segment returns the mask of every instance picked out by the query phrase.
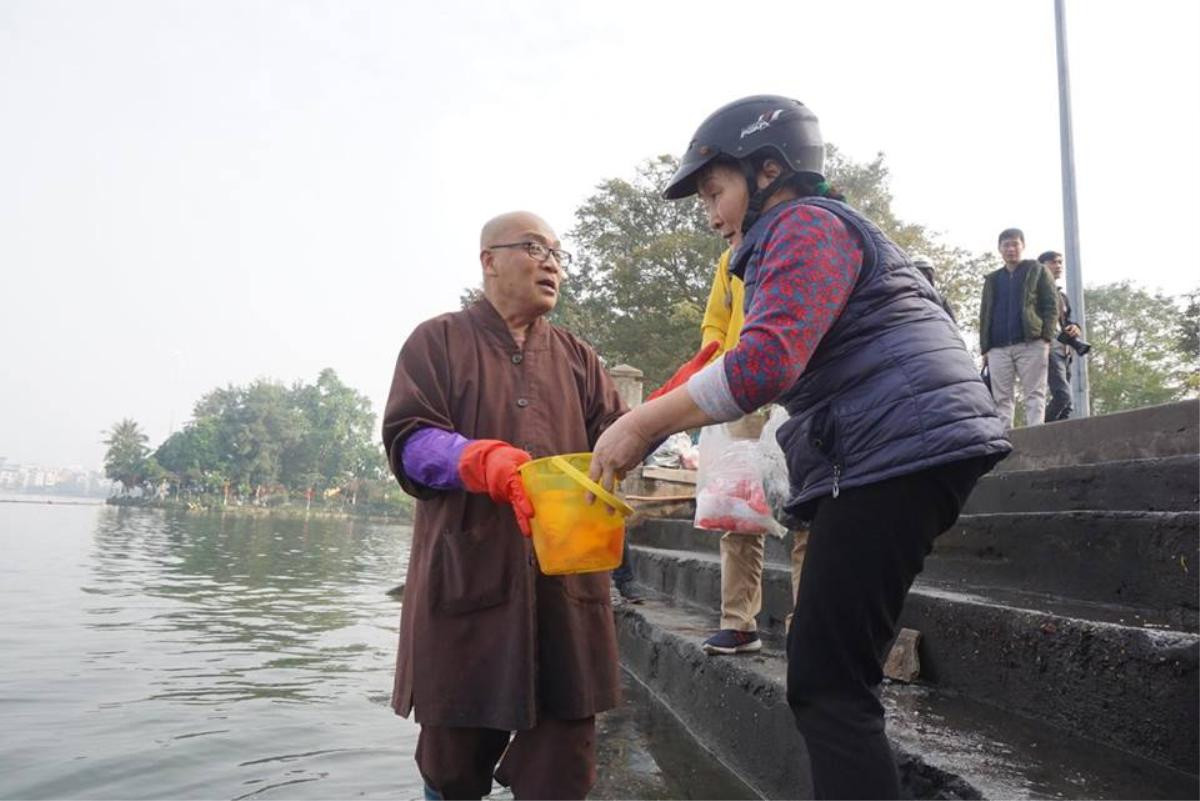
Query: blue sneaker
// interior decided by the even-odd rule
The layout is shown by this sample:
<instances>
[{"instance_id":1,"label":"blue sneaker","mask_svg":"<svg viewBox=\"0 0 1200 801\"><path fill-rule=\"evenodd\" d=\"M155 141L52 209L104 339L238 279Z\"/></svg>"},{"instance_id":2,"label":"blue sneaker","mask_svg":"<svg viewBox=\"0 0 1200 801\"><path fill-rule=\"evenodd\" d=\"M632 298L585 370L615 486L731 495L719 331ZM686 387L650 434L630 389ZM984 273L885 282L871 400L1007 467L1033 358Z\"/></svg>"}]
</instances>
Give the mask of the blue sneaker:
<instances>
[{"instance_id":1,"label":"blue sneaker","mask_svg":"<svg viewBox=\"0 0 1200 801\"><path fill-rule=\"evenodd\" d=\"M627 603L639 605L644 604L644 597L635 589L632 581L615 581L614 583L621 599Z\"/></svg>"},{"instance_id":2,"label":"blue sneaker","mask_svg":"<svg viewBox=\"0 0 1200 801\"><path fill-rule=\"evenodd\" d=\"M704 651L710 654L722 654L726 655L759 651L762 647L762 643L756 632L745 632L729 629L721 629L703 643L702 647Z\"/></svg>"}]
</instances>

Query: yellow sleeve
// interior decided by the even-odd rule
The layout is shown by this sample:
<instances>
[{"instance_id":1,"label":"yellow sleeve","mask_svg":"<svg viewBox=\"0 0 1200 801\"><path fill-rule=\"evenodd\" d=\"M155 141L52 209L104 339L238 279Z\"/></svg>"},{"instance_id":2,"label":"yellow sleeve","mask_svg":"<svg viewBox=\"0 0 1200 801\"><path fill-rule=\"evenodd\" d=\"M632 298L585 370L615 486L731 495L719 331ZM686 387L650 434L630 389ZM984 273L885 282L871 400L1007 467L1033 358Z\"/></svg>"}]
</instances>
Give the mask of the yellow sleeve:
<instances>
[{"instance_id":1,"label":"yellow sleeve","mask_svg":"<svg viewBox=\"0 0 1200 801\"><path fill-rule=\"evenodd\" d=\"M701 348L714 341L719 343L718 353L724 351L733 308L733 293L728 268L731 250L727 249L721 256L717 264L701 327L702 333Z\"/></svg>"}]
</instances>

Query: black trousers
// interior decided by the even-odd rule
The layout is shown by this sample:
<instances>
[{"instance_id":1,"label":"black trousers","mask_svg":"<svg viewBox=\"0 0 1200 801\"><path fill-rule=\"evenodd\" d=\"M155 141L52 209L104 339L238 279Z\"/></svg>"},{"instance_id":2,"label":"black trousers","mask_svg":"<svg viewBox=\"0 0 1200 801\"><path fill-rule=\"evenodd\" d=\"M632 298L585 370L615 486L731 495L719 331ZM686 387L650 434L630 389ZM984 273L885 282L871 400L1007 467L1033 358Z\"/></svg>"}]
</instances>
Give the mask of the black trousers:
<instances>
[{"instance_id":1,"label":"black trousers","mask_svg":"<svg viewBox=\"0 0 1200 801\"><path fill-rule=\"evenodd\" d=\"M623 546L622 561L620 565L612 571L611 575L614 583L619 586L632 581L634 576L630 555L630 550L629 537L626 536Z\"/></svg>"},{"instance_id":2,"label":"black trousers","mask_svg":"<svg viewBox=\"0 0 1200 801\"><path fill-rule=\"evenodd\" d=\"M878 695L884 661L895 635L904 600L937 536L952 526L976 482L997 460L993 457L982 457L948 464L866 486L842 490L839 497L821 500L814 515L794 614L788 636L788 701L808 748L816 798L899 798L899 779L893 755L884 730L884 711Z\"/></svg>"},{"instance_id":3,"label":"black trousers","mask_svg":"<svg viewBox=\"0 0 1200 801\"><path fill-rule=\"evenodd\" d=\"M596 781L595 740L595 716L577 720L541 719L534 728L513 733L495 729L433 726L422 724L415 756L418 767L426 786L426 796L447 799L480 799L491 791L493 775L499 783L512 789L514 799L584 799Z\"/></svg>"},{"instance_id":4,"label":"black trousers","mask_svg":"<svg viewBox=\"0 0 1200 801\"><path fill-rule=\"evenodd\" d=\"M1051 343L1048 365L1048 388L1049 400L1046 407L1044 421L1047 423L1070 418L1073 408L1070 384L1070 369L1072 358L1069 353L1064 353L1065 348L1057 343Z\"/></svg>"}]
</instances>

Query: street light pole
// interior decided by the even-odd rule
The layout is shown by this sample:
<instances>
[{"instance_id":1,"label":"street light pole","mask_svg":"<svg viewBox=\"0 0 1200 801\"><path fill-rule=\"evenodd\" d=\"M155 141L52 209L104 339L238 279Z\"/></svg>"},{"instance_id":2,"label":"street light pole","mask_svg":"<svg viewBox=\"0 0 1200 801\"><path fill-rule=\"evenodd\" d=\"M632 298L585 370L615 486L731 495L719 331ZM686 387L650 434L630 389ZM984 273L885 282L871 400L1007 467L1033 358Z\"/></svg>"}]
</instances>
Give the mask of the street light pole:
<instances>
[{"instance_id":1,"label":"street light pole","mask_svg":"<svg viewBox=\"0 0 1200 801\"><path fill-rule=\"evenodd\" d=\"M1084 301L1082 277L1082 261L1080 252L1074 166L1072 124L1064 4L1066 0L1054 0L1055 11L1059 104L1063 213L1066 241L1064 246L1067 277L1067 291L1074 319L1086 333L1086 311ZM1087 360L1077 355L1073 361L1073 375L1071 385L1073 417L1088 417L1090 412Z\"/></svg>"}]
</instances>

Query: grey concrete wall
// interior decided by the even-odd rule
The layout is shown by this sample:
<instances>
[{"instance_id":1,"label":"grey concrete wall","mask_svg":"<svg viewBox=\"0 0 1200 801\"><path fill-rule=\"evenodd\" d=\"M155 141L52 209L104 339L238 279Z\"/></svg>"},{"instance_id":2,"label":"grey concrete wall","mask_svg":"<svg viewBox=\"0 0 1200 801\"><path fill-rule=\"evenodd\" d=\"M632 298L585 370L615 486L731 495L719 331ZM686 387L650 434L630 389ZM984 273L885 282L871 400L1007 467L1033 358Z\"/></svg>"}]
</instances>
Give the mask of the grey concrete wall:
<instances>
[{"instance_id":1,"label":"grey concrete wall","mask_svg":"<svg viewBox=\"0 0 1200 801\"><path fill-rule=\"evenodd\" d=\"M1200 506L1200 455L1190 455L1077 465L1036 470L1010 470L993 472L979 481L963 510L964 515L992 513L1093 511L1100 510L1157 512L1195 512Z\"/></svg>"},{"instance_id":2,"label":"grey concrete wall","mask_svg":"<svg viewBox=\"0 0 1200 801\"><path fill-rule=\"evenodd\" d=\"M1050 597L980 589L957 591L918 583L908 597L900 625L922 631L921 655L923 679L1015 713L1040 720L1186 771L1197 750L1196 708L1200 701L1200 642L1195 634L1138 627L1135 621L1096 622L1083 618L1100 610ZM709 613L715 626L721 591L719 559L712 553L661 550L635 544L631 552L638 584ZM764 568L762 627L777 631L790 607L790 576L787 567L769 564Z\"/></svg>"},{"instance_id":3,"label":"grey concrete wall","mask_svg":"<svg viewBox=\"0 0 1200 801\"><path fill-rule=\"evenodd\" d=\"M923 678L934 688L988 704L1007 715L1038 721L1190 774L1193 785L1200 742L1196 711L1200 706L1200 573L1200 401L1195 400L1013 431L1014 454L981 482L958 524L938 540L923 577L910 596L900 624L922 631ZM689 521L647 521L631 530L636 577L642 586L700 610L714 626L720 598L719 534L693 530ZM761 628L769 635L779 632L792 600L786 564L791 540L767 539ZM687 696L671 701L687 707ZM704 627L693 627L697 642Z\"/></svg>"},{"instance_id":4,"label":"grey concrete wall","mask_svg":"<svg viewBox=\"0 0 1200 801\"><path fill-rule=\"evenodd\" d=\"M1040 593L1057 600L1068 599L1122 607L1131 625L1136 625L1134 616L1140 613L1144 621L1190 631L1197 630L1197 606L1200 595L1200 554L1197 547L1198 515L1194 512L1114 512L1110 511L975 515L961 518L955 526L937 539L922 576L926 579L953 582L967 592L973 587L991 587ZM1099 617L1102 609L1090 614Z\"/></svg>"},{"instance_id":5,"label":"grey concrete wall","mask_svg":"<svg viewBox=\"0 0 1200 801\"><path fill-rule=\"evenodd\" d=\"M1013 430L1009 435L1015 451L996 468L1001 471L1026 470L1103 462L1184 455L1200 452L1200 400L1185 401L1124 412Z\"/></svg>"}]
</instances>

